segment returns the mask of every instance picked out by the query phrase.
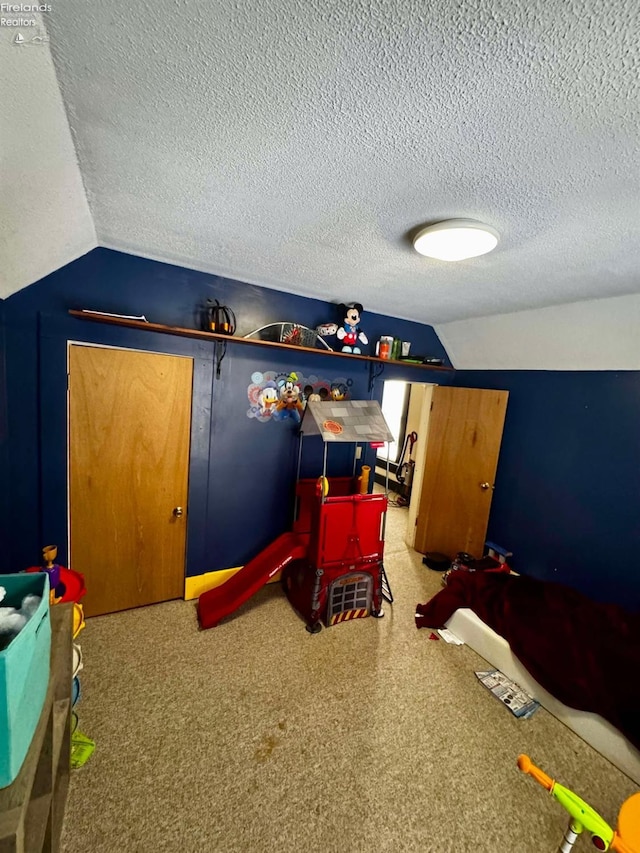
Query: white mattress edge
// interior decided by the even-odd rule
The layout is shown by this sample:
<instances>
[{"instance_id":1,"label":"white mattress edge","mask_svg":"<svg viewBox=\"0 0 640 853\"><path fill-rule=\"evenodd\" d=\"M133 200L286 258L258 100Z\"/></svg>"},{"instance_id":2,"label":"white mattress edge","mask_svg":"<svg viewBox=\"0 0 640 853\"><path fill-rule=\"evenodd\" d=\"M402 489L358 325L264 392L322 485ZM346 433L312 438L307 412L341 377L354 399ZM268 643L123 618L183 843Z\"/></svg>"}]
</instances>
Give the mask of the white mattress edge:
<instances>
[{"instance_id":1,"label":"white mattress edge","mask_svg":"<svg viewBox=\"0 0 640 853\"><path fill-rule=\"evenodd\" d=\"M523 665L513 654L507 641L482 621L470 608L459 608L446 623L446 627L467 644L483 658L521 686L547 710L640 786L640 752L612 725L597 714L576 710L565 705L550 694L531 676Z\"/></svg>"}]
</instances>

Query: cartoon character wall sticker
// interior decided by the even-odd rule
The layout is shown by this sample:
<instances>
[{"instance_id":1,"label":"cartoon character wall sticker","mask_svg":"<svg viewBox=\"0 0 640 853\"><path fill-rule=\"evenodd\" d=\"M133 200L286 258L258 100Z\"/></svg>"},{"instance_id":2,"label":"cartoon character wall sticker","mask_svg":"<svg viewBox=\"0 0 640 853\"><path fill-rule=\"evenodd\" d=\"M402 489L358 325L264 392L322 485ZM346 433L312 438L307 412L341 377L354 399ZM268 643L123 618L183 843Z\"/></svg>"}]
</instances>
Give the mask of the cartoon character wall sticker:
<instances>
[{"instance_id":1,"label":"cartoon character wall sticker","mask_svg":"<svg viewBox=\"0 0 640 853\"><path fill-rule=\"evenodd\" d=\"M267 385L260 393L258 397L258 401L261 415L268 415L272 414L271 410L278 402L278 391L276 386Z\"/></svg>"},{"instance_id":2,"label":"cartoon character wall sticker","mask_svg":"<svg viewBox=\"0 0 640 853\"><path fill-rule=\"evenodd\" d=\"M273 419L281 420L290 417L299 424L304 408L301 400L302 390L298 382L298 377L296 373L291 373L284 380L279 382L279 399L272 414Z\"/></svg>"},{"instance_id":3,"label":"cartoon character wall sticker","mask_svg":"<svg viewBox=\"0 0 640 853\"><path fill-rule=\"evenodd\" d=\"M305 377L296 371L286 372L267 371L253 373L247 391L249 406L246 416L262 422L291 420L299 424L307 401L315 401L343 400L349 398L352 380L340 377L331 380L312 375Z\"/></svg>"},{"instance_id":4,"label":"cartoon character wall sticker","mask_svg":"<svg viewBox=\"0 0 640 853\"><path fill-rule=\"evenodd\" d=\"M344 400L348 398L348 388L346 384L342 381L336 380L331 384L330 395L331 399L337 401Z\"/></svg>"}]
</instances>

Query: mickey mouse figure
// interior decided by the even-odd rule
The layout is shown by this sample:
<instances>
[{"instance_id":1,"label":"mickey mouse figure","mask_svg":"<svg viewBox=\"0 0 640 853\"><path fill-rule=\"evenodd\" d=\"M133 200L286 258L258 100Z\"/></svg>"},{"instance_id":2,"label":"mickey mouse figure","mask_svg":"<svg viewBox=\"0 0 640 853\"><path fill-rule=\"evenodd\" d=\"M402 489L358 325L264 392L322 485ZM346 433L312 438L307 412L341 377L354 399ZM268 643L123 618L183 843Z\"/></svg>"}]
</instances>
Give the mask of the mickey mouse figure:
<instances>
[{"instance_id":1,"label":"mickey mouse figure","mask_svg":"<svg viewBox=\"0 0 640 853\"><path fill-rule=\"evenodd\" d=\"M339 306L344 318L341 325L338 329L337 334L338 339L343 342L342 352L362 353L358 345L358 341L364 345L368 344L368 338L359 328L359 324L363 307L360 303L351 303L347 305L343 304Z\"/></svg>"}]
</instances>

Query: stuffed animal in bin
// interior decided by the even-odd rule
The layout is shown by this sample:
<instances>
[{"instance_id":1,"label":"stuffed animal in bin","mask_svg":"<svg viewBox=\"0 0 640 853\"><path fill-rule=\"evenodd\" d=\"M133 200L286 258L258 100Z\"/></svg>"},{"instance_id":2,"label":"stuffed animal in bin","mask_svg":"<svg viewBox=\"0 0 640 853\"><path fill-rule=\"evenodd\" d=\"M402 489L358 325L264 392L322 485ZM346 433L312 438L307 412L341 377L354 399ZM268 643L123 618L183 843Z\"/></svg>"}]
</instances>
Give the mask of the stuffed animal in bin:
<instances>
[{"instance_id":1,"label":"stuffed animal in bin","mask_svg":"<svg viewBox=\"0 0 640 853\"><path fill-rule=\"evenodd\" d=\"M362 353L358 344L368 345L368 338L360 329L359 325L363 308L363 306L358 302L340 306L340 310L343 316L342 322L337 331L337 337L342 343L341 351L345 352Z\"/></svg>"},{"instance_id":2,"label":"stuffed animal in bin","mask_svg":"<svg viewBox=\"0 0 640 853\"><path fill-rule=\"evenodd\" d=\"M40 604L41 600L40 596L29 594L23 597L21 609L9 606L5 607L0 606L0 650L6 648L22 629L27 622L36 612ZM0 601L4 600L6 592L5 588L0 586Z\"/></svg>"}]
</instances>

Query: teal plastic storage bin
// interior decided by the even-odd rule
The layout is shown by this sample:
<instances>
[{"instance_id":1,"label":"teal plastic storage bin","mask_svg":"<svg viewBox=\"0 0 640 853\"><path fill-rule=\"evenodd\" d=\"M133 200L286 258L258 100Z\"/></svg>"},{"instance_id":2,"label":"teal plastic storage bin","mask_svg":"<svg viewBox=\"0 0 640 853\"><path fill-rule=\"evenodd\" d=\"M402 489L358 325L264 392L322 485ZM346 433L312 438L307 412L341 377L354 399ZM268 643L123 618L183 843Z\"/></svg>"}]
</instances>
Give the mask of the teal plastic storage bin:
<instances>
[{"instance_id":1,"label":"teal plastic storage bin","mask_svg":"<svg viewBox=\"0 0 640 853\"><path fill-rule=\"evenodd\" d=\"M26 756L42 710L48 686L50 666L51 632L49 608L49 579L47 573L0 575L0 585L6 589L6 596L0 606L21 607L23 598L27 593L42 596L42 601L36 612L9 645L0 654L0 788L9 785L17 776Z\"/></svg>"}]
</instances>

